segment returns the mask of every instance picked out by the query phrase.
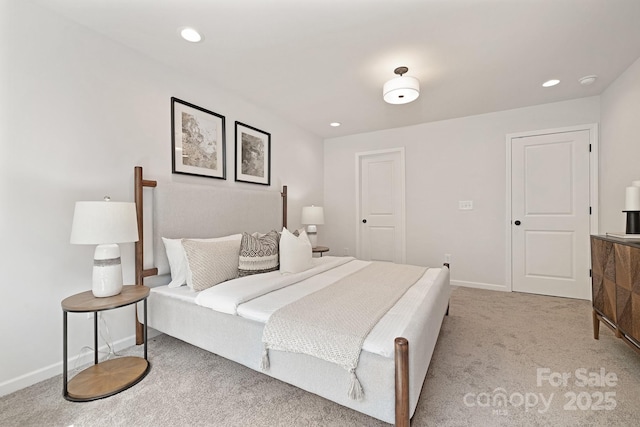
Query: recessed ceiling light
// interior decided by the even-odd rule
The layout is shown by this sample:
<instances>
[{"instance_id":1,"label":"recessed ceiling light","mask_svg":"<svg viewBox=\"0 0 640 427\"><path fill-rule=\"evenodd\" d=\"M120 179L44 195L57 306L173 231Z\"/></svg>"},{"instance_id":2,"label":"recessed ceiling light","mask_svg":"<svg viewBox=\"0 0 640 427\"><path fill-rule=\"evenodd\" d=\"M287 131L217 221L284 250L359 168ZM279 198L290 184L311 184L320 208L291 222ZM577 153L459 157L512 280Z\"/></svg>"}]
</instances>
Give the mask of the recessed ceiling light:
<instances>
[{"instance_id":1,"label":"recessed ceiling light","mask_svg":"<svg viewBox=\"0 0 640 427\"><path fill-rule=\"evenodd\" d=\"M179 33L183 39L190 42L195 43L201 42L203 38L200 33L196 30L190 27L184 27L186 28L181 28L179 29Z\"/></svg>"},{"instance_id":2,"label":"recessed ceiling light","mask_svg":"<svg viewBox=\"0 0 640 427\"><path fill-rule=\"evenodd\" d=\"M578 80L581 85L586 86L593 84L596 81L597 77L596 75L590 75L582 77Z\"/></svg>"},{"instance_id":3,"label":"recessed ceiling light","mask_svg":"<svg viewBox=\"0 0 640 427\"><path fill-rule=\"evenodd\" d=\"M330 123L330 126L333 127L337 127L341 126L341 123L337 122L334 122Z\"/></svg>"},{"instance_id":4,"label":"recessed ceiling light","mask_svg":"<svg viewBox=\"0 0 640 427\"><path fill-rule=\"evenodd\" d=\"M556 85L560 83L560 80L554 79L552 79L547 81L542 84L543 87L551 87Z\"/></svg>"}]
</instances>

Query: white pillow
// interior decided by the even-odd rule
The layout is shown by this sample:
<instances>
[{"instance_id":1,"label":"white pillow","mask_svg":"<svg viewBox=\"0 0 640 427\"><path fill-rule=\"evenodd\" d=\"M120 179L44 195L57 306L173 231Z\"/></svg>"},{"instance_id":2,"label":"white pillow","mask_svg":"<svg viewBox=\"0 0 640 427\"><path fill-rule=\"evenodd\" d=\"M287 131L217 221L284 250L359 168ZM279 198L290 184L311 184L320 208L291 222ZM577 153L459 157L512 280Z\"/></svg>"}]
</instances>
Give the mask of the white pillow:
<instances>
[{"instance_id":1,"label":"white pillow","mask_svg":"<svg viewBox=\"0 0 640 427\"><path fill-rule=\"evenodd\" d=\"M280 252L280 273L296 273L304 271L312 267L312 247L305 230L301 231L297 237L285 228L283 228L280 240L279 248Z\"/></svg>"},{"instance_id":2,"label":"white pillow","mask_svg":"<svg viewBox=\"0 0 640 427\"><path fill-rule=\"evenodd\" d=\"M186 284L189 269L187 259L182 242L183 239L171 239L162 237L166 252L170 268L172 279L168 286L170 288L176 288ZM203 242L228 241L237 240L239 253L240 246L241 234L236 234L217 238L201 239L188 239L191 240Z\"/></svg>"},{"instance_id":3,"label":"white pillow","mask_svg":"<svg viewBox=\"0 0 640 427\"><path fill-rule=\"evenodd\" d=\"M195 291L200 291L211 287L228 280L238 277L238 265L239 261L238 246L235 241L231 240L213 241L200 241L184 239L182 243L188 260L189 270L187 273L187 286Z\"/></svg>"}]
</instances>

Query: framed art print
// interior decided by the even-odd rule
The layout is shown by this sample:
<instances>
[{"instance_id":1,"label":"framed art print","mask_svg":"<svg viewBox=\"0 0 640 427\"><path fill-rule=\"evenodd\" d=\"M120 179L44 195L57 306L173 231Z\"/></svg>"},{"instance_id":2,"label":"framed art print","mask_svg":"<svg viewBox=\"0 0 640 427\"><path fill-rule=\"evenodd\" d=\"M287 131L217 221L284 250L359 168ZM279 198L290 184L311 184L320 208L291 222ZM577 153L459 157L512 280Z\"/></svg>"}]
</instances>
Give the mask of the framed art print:
<instances>
[{"instance_id":1,"label":"framed art print","mask_svg":"<svg viewBox=\"0 0 640 427\"><path fill-rule=\"evenodd\" d=\"M235 180L238 181L266 185L270 185L270 159L271 135L268 133L237 121L235 123Z\"/></svg>"},{"instance_id":2,"label":"framed art print","mask_svg":"<svg viewBox=\"0 0 640 427\"><path fill-rule=\"evenodd\" d=\"M226 179L226 152L225 129L225 117L176 98L171 97L172 127L172 172L176 173L201 176L222 179Z\"/></svg>"}]
</instances>

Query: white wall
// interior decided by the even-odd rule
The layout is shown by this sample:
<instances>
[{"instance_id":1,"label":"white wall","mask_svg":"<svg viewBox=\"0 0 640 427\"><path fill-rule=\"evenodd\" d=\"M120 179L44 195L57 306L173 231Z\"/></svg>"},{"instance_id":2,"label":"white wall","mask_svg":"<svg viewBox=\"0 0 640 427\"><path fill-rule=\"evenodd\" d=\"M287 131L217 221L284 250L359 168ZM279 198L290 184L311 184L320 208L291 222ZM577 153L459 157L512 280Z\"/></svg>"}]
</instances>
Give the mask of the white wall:
<instances>
[{"instance_id":1,"label":"white wall","mask_svg":"<svg viewBox=\"0 0 640 427\"><path fill-rule=\"evenodd\" d=\"M3 0L0 30L0 142L0 218L2 289L0 306L0 395L62 372L62 314L59 302L67 296L90 289L93 247L70 245L69 238L74 202L78 200L98 200L108 193L114 200L133 201L133 166L142 164L148 179L184 181L205 185L259 187L254 185L234 182L234 120L242 121L272 134L272 186L264 191L279 191L281 183L290 185L290 225L298 226L301 206L321 201L323 194L322 140L223 90L147 59L127 48L29 3ZM170 99L172 95L227 117L227 181L171 174ZM131 345L133 330L133 307L106 313L112 339L122 346ZM92 322L84 315L70 315L69 356L76 356L84 345L92 345ZM122 250L125 282L133 283L133 244L124 244Z\"/></svg>"},{"instance_id":2,"label":"white wall","mask_svg":"<svg viewBox=\"0 0 640 427\"><path fill-rule=\"evenodd\" d=\"M600 167L603 172L600 179L600 219L602 232L624 231L626 218L622 211L625 201L625 187L631 185L631 181L640 180L640 60L638 59L613 83L601 94L601 146Z\"/></svg>"},{"instance_id":3,"label":"white wall","mask_svg":"<svg viewBox=\"0 0 640 427\"><path fill-rule=\"evenodd\" d=\"M320 232L320 241L331 248L331 254L342 254L346 247L351 254L355 254L356 236L355 153L394 147L405 147L406 163L406 179L407 263L434 266L443 263L445 253L451 254L452 283L494 289L505 289L505 238L506 148L505 135L512 133L594 123L599 122L599 96L581 99L393 129L325 140L325 225ZM459 200L472 200L475 208L470 211L458 211Z\"/></svg>"}]
</instances>

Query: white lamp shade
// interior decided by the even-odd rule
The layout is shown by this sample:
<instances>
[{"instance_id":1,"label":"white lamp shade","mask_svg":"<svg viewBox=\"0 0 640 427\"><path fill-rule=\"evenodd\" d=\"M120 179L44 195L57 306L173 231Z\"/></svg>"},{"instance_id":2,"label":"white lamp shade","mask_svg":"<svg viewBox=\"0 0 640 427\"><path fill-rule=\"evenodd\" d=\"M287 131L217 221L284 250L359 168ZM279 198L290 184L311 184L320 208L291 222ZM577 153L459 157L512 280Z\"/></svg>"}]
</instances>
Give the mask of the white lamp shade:
<instances>
[{"instance_id":1,"label":"white lamp shade","mask_svg":"<svg viewBox=\"0 0 640 427\"><path fill-rule=\"evenodd\" d=\"M302 212L302 216L301 223L305 225L313 225L324 224L324 214L323 207L315 206L309 206L307 207L303 207Z\"/></svg>"},{"instance_id":2,"label":"white lamp shade","mask_svg":"<svg viewBox=\"0 0 640 427\"><path fill-rule=\"evenodd\" d=\"M625 207L624 211L640 211L640 186L632 186L626 187L625 196Z\"/></svg>"},{"instance_id":3,"label":"white lamp shade","mask_svg":"<svg viewBox=\"0 0 640 427\"><path fill-rule=\"evenodd\" d=\"M385 102L392 104L405 104L413 101L417 99L420 93L419 82L417 78L406 76L400 76L386 82L383 87L383 97Z\"/></svg>"},{"instance_id":4,"label":"white lamp shade","mask_svg":"<svg viewBox=\"0 0 640 427\"><path fill-rule=\"evenodd\" d=\"M135 203L106 201L76 202L70 240L71 244L101 244L135 242L139 239Z\"/></svg>"}]
</instances>

